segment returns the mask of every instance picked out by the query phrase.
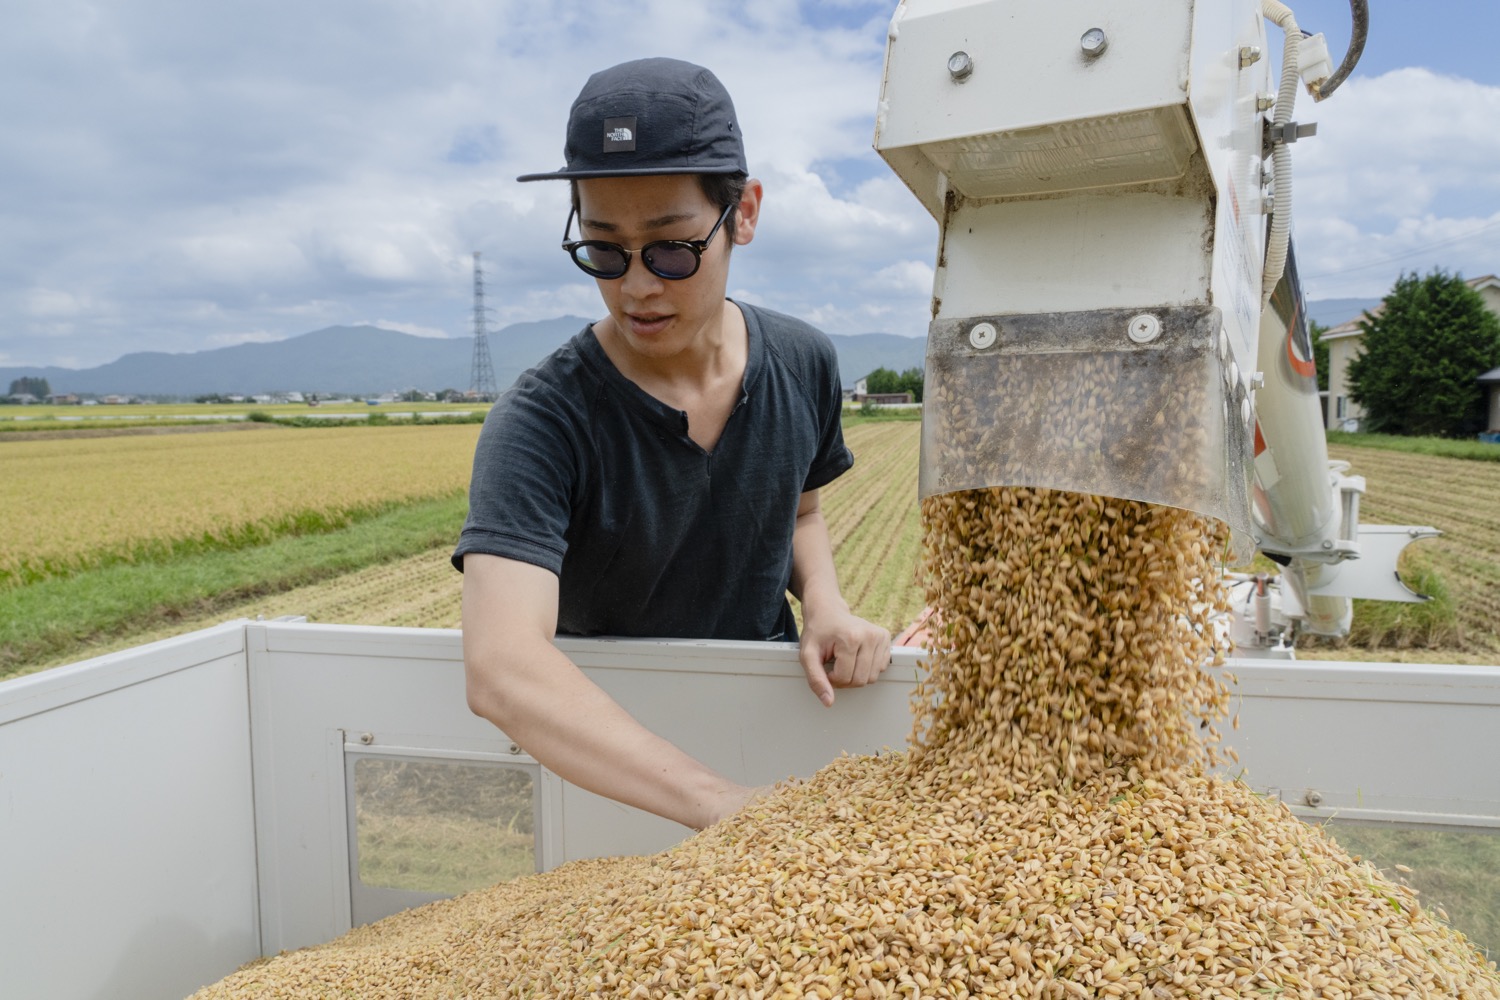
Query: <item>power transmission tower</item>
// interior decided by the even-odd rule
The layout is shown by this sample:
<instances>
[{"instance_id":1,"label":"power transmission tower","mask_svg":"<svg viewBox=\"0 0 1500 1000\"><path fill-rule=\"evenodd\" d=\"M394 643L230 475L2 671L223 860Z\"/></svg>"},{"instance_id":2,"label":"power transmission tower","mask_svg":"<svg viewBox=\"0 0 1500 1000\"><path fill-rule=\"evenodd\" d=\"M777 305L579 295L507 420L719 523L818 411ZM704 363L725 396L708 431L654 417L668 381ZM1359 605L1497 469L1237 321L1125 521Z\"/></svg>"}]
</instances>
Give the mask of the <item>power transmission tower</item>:
<instances>
[{"instance_id":1,"label":"power transmission tower","mask_svg":"<svg viewBox=\"0 0 1500 1000\"><path fill-rule=\"evenodd\" d=\"M473 255L473 313L474 345L469 395L483 401L494 401L498 394L490 353L486 321L487 310L484 304L484 281L479 252L475 251Z\"/></svg>"}]
</instances>

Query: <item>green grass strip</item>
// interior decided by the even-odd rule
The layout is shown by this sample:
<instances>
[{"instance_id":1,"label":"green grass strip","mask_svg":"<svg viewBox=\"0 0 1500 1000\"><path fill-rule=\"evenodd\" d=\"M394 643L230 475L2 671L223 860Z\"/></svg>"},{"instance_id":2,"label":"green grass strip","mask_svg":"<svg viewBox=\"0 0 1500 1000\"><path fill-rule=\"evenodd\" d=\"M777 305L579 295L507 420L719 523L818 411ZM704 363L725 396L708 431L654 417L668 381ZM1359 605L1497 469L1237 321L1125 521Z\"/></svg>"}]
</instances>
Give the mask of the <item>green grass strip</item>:
<instances>
[{"instance_id":1,"label":"green grass strip","mask_svg":"<svg viewBox=\"0 0 1500 1000\"><path fill-rule=\"evenodd\" d=\"M333 534L358 523L369 521L404 505L398 502L381 501L332 511L312 510L290 511L262 521L230 526L192 536L136 542L117 549L104 548L65 559L26 559L14 570L0 571L0 589L35 585L51 579L66 578L119 565L166 564L210 552L252 549L286 537Z\"/></svg>"},{"instance_id":2,"label":"green grass strip","mask_svg":"<svg viewBox=\"0 0 1500 1000\"><path fill-rule=\"evenodd\" d=\"M841 423L845 429L867 423L904 422L920 422L922 415L922 409L901 409L874 407L867 410L861 409L845 409L842 414Z\"/></svg>"},{"instance_id":3,"label":"green grass strip","mask_svg":"<svg viewBox=\"0 0 1500 1000\"><path fill-rule=\"evenodd\" d=\"M52 659L104 637L213 612L256 597L284 591L418 553L456 541L467 511L467 495L462 494L400 506L330 533L285 537L235 551L202 551L152 561L115 565L0 592L0 678L23 672L28 664Z\"/></svg>"},{"instance_id":4,"label":"green grass strip","mask_svg":"<svg viewBox=\"0 0 1500 1000\"><path fill-rule=\"evenodd\" d=\"M1327 441L1331 444L1355 446L1433 456L1482 461L1500 461L1500 444L1467 439L1453 439L1433 437L1410 437L1382 434L1327 431Z\"/></svg>"}]
</instances>

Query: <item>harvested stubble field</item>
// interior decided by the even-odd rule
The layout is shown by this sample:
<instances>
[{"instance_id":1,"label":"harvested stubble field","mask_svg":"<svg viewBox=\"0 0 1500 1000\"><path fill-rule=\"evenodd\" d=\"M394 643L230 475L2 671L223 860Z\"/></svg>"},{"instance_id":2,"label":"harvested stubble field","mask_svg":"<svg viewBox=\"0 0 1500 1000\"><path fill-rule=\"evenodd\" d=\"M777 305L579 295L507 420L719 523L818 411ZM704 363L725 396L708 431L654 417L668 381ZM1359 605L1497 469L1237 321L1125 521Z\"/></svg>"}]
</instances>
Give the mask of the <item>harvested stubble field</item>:
<instances>
[{"instance_id":1,"label":"harvested stubble field","mask_svg":"<svg viewBox=\"0 0 1500 1000\"><path fill-rule=\"evenodd\" d=\"M1500 463L1455 459L1346 445L1329 445L1330 457L1351 463L1351 473L1366 477L1367 492L1361 501L1361 520L1371 523L1430 525L1444 532L1442 537L1417 543L1407 550L1408 557L1429 566L1440 576L1452 598L1459 631L1447 648L1483 658L1485 662L1500 662L1500 544Z\"/></svg>"}]
</instances>

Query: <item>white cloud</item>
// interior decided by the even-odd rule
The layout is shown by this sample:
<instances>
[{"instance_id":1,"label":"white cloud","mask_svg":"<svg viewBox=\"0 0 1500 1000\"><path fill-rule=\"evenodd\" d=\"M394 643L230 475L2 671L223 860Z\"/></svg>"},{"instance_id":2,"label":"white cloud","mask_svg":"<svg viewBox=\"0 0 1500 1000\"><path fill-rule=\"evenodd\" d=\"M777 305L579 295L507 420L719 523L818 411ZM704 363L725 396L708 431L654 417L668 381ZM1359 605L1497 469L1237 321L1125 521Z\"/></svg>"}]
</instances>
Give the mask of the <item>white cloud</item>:
<instances>
[{"instance_id":1,"label":"white cloud","mask_svg":"<svg viewBox=\"0 0 1500 1000\"><path fill-rule=\"evenodd\" d=\"M1475 276L1500 269L1500 120L1500 88L1409 67L1368 78L1354 77L1326 102L1299 108L1297 118L1319 122L1318 135L1293 146L1294 224L1307 290L1312 297L1377 296L1386 292L1402 270L1426 271L1438 266Z\"/></svg>"},{"instance_id":2,"label":"white cloud","mask_svg":"<svg viewBox=\"0 0 1500 1000\"><path fill-rule=\"evenodd\" d=\"M205 339L206 348L214 348L231 346L248 343L263 343L276 342L286 338L278 334L268 331L225 332L208 335Z\"/></svg>"},{"instance_id":3,"label":"white cloud","mask_svg":"<svg viewBox=\"0 0 1500 1000\"><path fill-rule=\"evenodd\" d=\"M51 288L33 288L26 297L26 310L29 316L41 320L65 319L75 317L86 310L89 304L87 298L67 291Z\"/></svg>"},{"instance_id":4,"label":"white cloud","mask_svg":"<svg viewBox=\"0 0 1500 1000\"><path fill-rule=\"evenodd\" d=\"M358 321L351 325L369 325L404 333L415 336L436 339L448 339L451 335L448 331L418 324L385 319Z\"/></svg>"},{"instance_id":5,"label":"white cloud","mask_svg":"<svg viewBox=\"0 0 1500 1000\"><path fill-rule=\"evenodd\" d=\"M438 0L424 5L235 0L199 6L155 0L22 4L0 39L0 105L8 140L0 164L0 340L10 356L96 365L133 350L195 350L236 337L280 338L376 315L400 329L460 337L470 330L471 252L481 250L495 324L601 312L596 292L557 248L568 207L564 183L517 184L516 174L560 166L566 110L589 72L628 58L666 54L710 65L735 95L753 171L766 182L765 217L754 243L735 255L735 296L806 317L834 333L925 331L937 226L870 148L891 0L587 3L577 0ZM1320 121L1320 135L1294 147L1297 233L1304 274L1344 272L1309 280L1313 295L1380 294L1403 264L1426 267L1429 256L1404 256L1386 269L1344 269L1446 241L1440 260L1473 273L1500 270L1497 229L1468 236L1500 214L1500 89L1415 69L1353 79L1326 104L1300 103L1298 118Z\"/></svg>"}]
</instances>

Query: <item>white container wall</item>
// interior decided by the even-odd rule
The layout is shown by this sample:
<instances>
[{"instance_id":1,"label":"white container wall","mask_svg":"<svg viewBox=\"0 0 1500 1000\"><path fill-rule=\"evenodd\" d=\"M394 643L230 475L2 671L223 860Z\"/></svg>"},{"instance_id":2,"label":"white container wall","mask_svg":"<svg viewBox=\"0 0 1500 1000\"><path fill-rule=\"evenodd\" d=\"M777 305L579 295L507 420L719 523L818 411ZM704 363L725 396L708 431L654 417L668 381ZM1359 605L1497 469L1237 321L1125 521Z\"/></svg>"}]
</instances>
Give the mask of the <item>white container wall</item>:
<instances>
[{"instance_id":1,"label":"white container wall","mask_svg":"<svg viewBox=\"0 0 1500 1000\"><path fill-rule=\"evenodd\" d=\"M258 956L332 939L359 923L455 888L363 884L353 774L398 775L404 767L449 773L510 789L523 862L543 870L580 857L660 851L688 831L562 783L465 706L458 631L241 622L0 684L0 988L7 1000L143 1000L186 995ZM1333 818L1500 835L1500 717L1500 667L1234 662L1243 728L1230 734L1252 786L1278 795L1314 822ZM919 651L902 649L880 684L841 694L829 711L809 695L792 645L644 640L561 640L559 645L640 721L738 780L756 784L810 774L842 752L869 753L906 744Z\"/></svg>"},{"instance_id":2,"label":"white container wall","mask_svg":"<svg viewBox=\"0 0 1500 1000\"><path fill-rule=\"evenodd\" d=\"M96 1000L183 996L260 954L244 626L228 626L0 684L0 994L11 1000Z\"/></svg>"}]
</instances>

